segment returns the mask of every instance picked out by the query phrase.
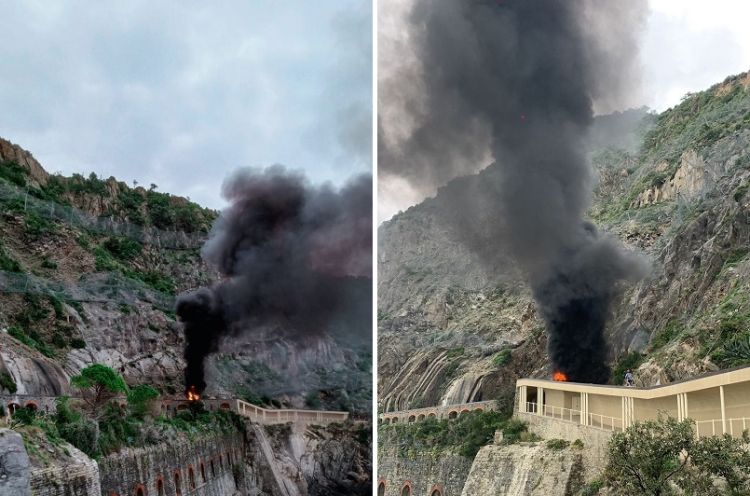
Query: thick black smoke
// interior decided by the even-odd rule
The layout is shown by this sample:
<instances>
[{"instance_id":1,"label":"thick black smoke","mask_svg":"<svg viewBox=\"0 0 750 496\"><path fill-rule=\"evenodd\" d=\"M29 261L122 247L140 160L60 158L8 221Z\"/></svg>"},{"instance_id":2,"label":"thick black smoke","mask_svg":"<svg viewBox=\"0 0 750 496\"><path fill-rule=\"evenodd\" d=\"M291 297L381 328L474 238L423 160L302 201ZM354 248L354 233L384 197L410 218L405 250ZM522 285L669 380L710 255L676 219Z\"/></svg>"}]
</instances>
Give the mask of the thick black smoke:
<instances>
[{"instance_id":1,"label":"thick black smoke","mask_svg":"<svg viewBox=\"0 0 750 496\"><path fill-rule=\"evenodd\" d=\"M477 240L511 253L527 276L549 331L549 352L555 368L567 374L571 380L600 383L608 380L607 356L603 329L620 282L638 277L644 272L640 259L584 221L592 188L592 174L586 158L586 136L593 119L593 102L611 99L628 88L628 70L635 66L635 35L644 11L644 1L593 0L416 0L409 15L408 42L421 66L418 80L400 77L398 71L385 76L387 83L379 98L384 107L400 87L417 102L380 113L393 119L381 122L382 139L379 144L379 169L385 181L396 176L431 188L480 164L475 163L489 153L492 166L482 174L497 181L465 196L455 208L470 212L489 207L499 218L484 227L479 235L464 233L461 237L478 252L488 251ZM409 99L404 94L394 97L398 103ZM472 224L469 218L460 228L464 231ZM622 37L614 44L609 36Z\"/></svg>"},{"instance_id":2,"label":"thick black smoke","mask_svg":"<svg viewBox=\"0 0 750 496\"><path fill-rule=\"evenodd\" d=\"M199 393L205 389L204 360L208 354L217 351L220 340L229 333L247 332L259 326L272 326L293 339L326 332L332 321L351 311L350 306L360 306L361 302L352 302L351 281L357 278L371 278L372 240L372 184L370 175L357 176L339 190L330 185L312 186L302 175L277 165L261 171L243 168L225 182L222 193L229 204L216 222L202 251L205 262L224 276L215 286L178 297L176 311L184 325L186 340L185 357L187 364L185 374L186 387L195 386Z\"/></svg>"}]
</instances>

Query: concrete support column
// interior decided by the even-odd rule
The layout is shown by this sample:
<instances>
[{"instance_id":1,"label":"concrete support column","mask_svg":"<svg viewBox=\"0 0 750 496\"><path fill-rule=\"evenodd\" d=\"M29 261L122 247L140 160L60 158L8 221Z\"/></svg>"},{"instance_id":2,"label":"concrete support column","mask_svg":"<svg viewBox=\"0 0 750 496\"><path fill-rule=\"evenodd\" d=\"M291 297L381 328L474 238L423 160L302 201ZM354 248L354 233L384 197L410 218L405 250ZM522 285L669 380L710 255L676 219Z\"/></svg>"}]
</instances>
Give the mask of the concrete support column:
<instances>
[{"instance_id":1,"label":"concrete support column","mask_svg":"<svg viewBox=\"0 0 750 496\"><path fill-rule=\"evenodd\" d=\"M723 385L719 387L720 393L721 416L722 422L722 432L725 433L727 432L726 413L725 398Z\"/></svg>"},{"instance_id":2,"label":"concrete support column","mask_svg":"<svg viewBox=\"0 0 750 496\"><path fill-rule=\"evenodd\" d=\"M519 399L519 412L524 413L526 413L527 409L526 407L527 399L527 386L520 386L518 395Z\"/></svg>"},{"instance_id":3,"label":"concrete support column","mask_svg":"<svg viewBox=\"0 0 750 496\"><path fill-rule=\"evenodd\" d=\"M688 407L687 394L686 393L682 393L677 395L677 415L678 421L683 421L689 417Z\"/></svg>"},{"instance_id":4,"label":"concrete support column","mask_svg":"<svg viewBox=\"0 0 750 496\"><path fill-rule=\"evenodd\" d=\"M538 404L537 413L539 415L544 415L544 388L542 387L538 387L537 390L537 400Z\"/></svg>"},{"instance_id":5,"label":"concrete support column","mask_svg":"<svg viewBox=\"0 0 750 496\"><path fill-rule=\"evenodd\" d=\"M588 406L588 393L580 392L581 417L580 421L582 425L588 425L588 415L589 411Z\"/></svg>"},{"instance_id":6,"label":"concrete support column","mask_svg":"<svg viewBox=\"0 0 750 496\"><path fill-rule=\"evenodd\" d=\"M634 398L624 396L621 398L622 402L621 410L622 412L622 429L624 430L633 424L634 420Z\"/></svg>"}]
</instances>

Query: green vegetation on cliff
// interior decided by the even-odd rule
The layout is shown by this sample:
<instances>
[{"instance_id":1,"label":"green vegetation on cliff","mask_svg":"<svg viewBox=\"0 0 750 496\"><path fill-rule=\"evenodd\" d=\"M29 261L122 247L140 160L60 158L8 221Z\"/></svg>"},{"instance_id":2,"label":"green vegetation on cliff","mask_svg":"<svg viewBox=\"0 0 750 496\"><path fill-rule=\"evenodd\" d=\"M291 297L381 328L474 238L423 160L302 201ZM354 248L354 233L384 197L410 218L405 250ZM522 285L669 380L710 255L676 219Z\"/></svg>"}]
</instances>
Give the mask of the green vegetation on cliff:
<instances>
[{"instance_id":1,"label":"green vegetation on cliff","mask_svg":"<svg viewBox=\"0 0 750 496\"><path fill-rule=\"evenodd\" d=\"M482 446L493 441L496 431L503 431L503 442L507 444L535 439L533 435L529 434L525 423L510 418L509 412L476 410L462 415L455 419L446 419L438 420L432 417L413 423L383 425L379 426L379 449L395 449L400 456L412 457L416 454L450 452L472 459Z\"/></svg>"},{"instance_id":2,"label":"green vegetation on cliff","mask_svg":"<svg viewBox=\"0 0 750 496\"><path fill-rule=\"evenodd\" d=\"M11 419L11 427L19 431L32 447L40 431L53 446L61 447L64 440L94 458L116 452L125 447L134 447L152 445L180 436L191 439L204 434L215 432L230 433L244 430L243 421L233 412L221 410L214 412L205 411L200 403L195 403L190 409L182 411L173 417L155 416L152 412L152 404L160 394L150 385L139 385L128 389L120 375L110 368L100 364L92 364L71 380L75 385L86 390L83 401L64 396L57 399L56 412L52 414L25 408L18 409ZM29 453L44 460L46 455L38 450L29 449ZM125 399L125 408L120 404Z\"/></svg>"}]
</instances>

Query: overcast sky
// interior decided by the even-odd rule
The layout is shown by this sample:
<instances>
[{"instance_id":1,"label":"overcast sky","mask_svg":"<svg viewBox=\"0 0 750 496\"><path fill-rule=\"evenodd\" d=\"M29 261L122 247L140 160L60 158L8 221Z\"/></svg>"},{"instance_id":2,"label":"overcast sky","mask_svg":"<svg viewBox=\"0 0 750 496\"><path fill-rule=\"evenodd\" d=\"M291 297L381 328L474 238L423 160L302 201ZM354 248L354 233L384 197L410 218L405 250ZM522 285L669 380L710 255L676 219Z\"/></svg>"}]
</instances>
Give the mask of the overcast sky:
<instances>
[{"instance_id":1,"label":"overcast sky","mask_svg":"<svg viewBox=\"0 0 750 496\"><path fill-rule=\"evenodd\" d=\"M187 196L205 206L221 207L220 186L227 173L240 166L265 166L276 163L305 170L313 182L331 180L339 184L354 173L371 170L372 18L370 0L266 1L181 2L173 1L84 2L0 1L2 41L0 45L0 135L31 151L48 171L95 173L145 185L156 183L161 191Z\"/></svg>"},{"instance_id":2,"label":"overcast sky","mask_svg":"<svg viewBox=\"0 0 750 496\"><path fill-rule=\"evenodd\" d=\"M632 81L633 91L630 106L637 107L645 105L659 112L678 104L685 93L703 90L731 75L750 70L750 29L747 24L750 17L750 3L737 0L649 0L650 8L641 38L640 51L641 71L637 80ZM378 211L379 222L385 221L398 212L422 200L422 194L413 190L406 181L394 179L379 184ZM380 0L378 5L379 17L384 20L378 26L381 36L400 36L399 19L406 14L409 0Z\"/></svg>"}]
</instances>

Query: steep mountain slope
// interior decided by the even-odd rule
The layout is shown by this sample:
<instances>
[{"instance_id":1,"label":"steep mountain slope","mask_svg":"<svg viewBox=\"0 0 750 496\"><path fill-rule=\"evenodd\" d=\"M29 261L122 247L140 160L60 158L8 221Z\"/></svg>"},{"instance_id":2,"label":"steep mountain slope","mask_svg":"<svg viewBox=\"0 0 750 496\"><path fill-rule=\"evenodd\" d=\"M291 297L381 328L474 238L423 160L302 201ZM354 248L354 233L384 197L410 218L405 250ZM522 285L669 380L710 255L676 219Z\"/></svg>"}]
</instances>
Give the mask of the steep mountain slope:
<instances>
[{"instance_id":1,"label":"steep mountain slope","mask_svg":"<svg viewBox=\"0 0 750 496\"><path fill-rule=\"evenodd\" d=\"M607 329L615 382L623 366L638 366L637 379L647 384L677 380L704 371L750 363L749 288L750 266L747 261L750 238L748 182L750 175L750 75L744 73L684 99L681 104L657 116L629 113L597 119L592 141L592 162L599 177L589 217L602 229L617 236L630 247L641 250L653 265L650 275L632 288L626 288ZM380 409L389 410L511 396L516 377L549 375L544 327L525 282L501 246L462 242L467 235L482 240L483 224L502 221L502 212L486 211L479 200L497 180L487 169L474 176L453 180L435 196L380 225L378 262L379 392ZM467 250L466 245L483 246L481 252ZM636 149L620 148L638 142Z\"/></svg>"},{"instance_id":2,"label":"steep mountain slope","mask_svg":"<svg viewBox=\"0 0 750 496\"><path fill-rule=\"evenodd\" d=\"M69 377L90 363L99 362L117 368L130 384L148 383L157 385L165 394L183 394L183 335L173 311L175 294L209 284L220 276L202 262L199 251L217 214L183 198L140 187L131 187L112 178L103 181L94 175L65 177L48 174L29 152L0 138L0 331L0 390L29 394L66 394ZM281 402L301 406L306 402L336 408L365 409L369 401L369 345L350 342L334 333L302 343L289 342L271 334L247 332L245 336L234 338L209 359L210 380L209 395L237 394L257 402Z\"/></svg>"}]
</instances>

